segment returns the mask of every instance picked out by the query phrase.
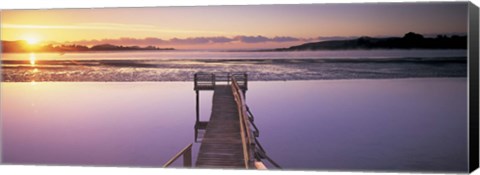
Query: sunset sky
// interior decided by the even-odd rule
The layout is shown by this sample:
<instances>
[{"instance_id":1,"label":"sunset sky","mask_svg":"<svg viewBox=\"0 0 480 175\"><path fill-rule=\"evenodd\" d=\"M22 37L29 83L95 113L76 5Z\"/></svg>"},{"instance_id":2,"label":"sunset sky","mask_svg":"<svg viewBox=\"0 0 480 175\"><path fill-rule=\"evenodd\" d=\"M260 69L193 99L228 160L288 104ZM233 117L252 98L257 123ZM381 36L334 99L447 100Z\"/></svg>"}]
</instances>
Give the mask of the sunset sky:
<instances>
[{"instance_id":1,"label":"sunset sky","mask_svg":"<svg viewBox=\"0 0 480 175\"><path fill-rule=\"evenodd\" d=\"M183 49L220 49L227 48L232 49L284 47L307 42L331 39L337 39L362 36L400 36L411 31L425 35L440 34L465 34L467 30L467 2L451 3L371 4L337 4L233 6L173 7L143 8L69 9L57 10L1 10L1 40L27 40L58 44L63 43L89 45L108 43L122 45L153 45L161 47L173 47Z\"/></svg>"}]
</instances>

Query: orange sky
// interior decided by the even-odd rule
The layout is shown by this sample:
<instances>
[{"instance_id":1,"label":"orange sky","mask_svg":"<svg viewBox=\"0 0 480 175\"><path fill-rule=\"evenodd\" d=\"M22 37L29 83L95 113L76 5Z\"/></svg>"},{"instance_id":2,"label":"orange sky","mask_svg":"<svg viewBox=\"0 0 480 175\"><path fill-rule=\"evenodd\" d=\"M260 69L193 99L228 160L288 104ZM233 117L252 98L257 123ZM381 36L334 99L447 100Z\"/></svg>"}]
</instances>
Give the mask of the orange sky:
<instances>
[{"instance_id":1,"label":"orange sky","mask_svg":"<svg viewBox=\"0 0 480 175\"><path fill-rule=\"evenodd\" d=\"M234 6L180 7L136 8L78 9L48 10L7 10L1 11L1 40L20 40L34 38L43 42L70 43L100 43L104 39L123 41L119 38L136 39L135 43L140 46L145 39L145 44L151 44L164 47L189 48L260 48L283 47L310 41L316 41L318 37L345 36L400 36L410 31L425 34L452 33L467 33L467 18L466 3L413 3L409 4L337 4ZM147 42L146 38L157 38L156 42ZM289 37L289 39L277 38L273 37Z\"/></svg>"}]
</instances>

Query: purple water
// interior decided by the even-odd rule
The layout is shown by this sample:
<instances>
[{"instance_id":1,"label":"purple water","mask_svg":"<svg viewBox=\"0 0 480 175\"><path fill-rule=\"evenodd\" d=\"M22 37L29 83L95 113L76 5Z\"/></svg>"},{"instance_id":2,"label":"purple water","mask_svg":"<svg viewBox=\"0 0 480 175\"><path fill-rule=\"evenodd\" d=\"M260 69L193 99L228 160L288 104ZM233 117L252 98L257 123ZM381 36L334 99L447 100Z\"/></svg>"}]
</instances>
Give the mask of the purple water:
<instances>
[{"instance_id":1,"label":"purple water","mask_svg":"<svg viewBox=\"0 0 480 175\"><path fill-rule=\"evenodd\" d=\"M3 123L3 159L4 163L25 164L50 164L83 165L147 166L161 166L180 149L193 141L194 107L194 95L191 83L93 83L83 82L76 83L2 83L1 111Z\"/></svg>"},{"instance_id":2,"label":"purple water","mask_svg":"<svg viewBox=\"0 0 480 175\"><path fill-rule=\"evenodd\" d=\"M261 130L260 139L268 153L280 164L290 169L374 170L395 171L467 171L467 86L465 78L441 79L365 80L349 80L252 83L247 94L247 100L256 117L255 122Z\"/></svg>"},{"instance_id":3,"label":"purple water","mask_svg":"<svg viewBox=\"0 0 480 175\"><path fill-rule=\"evenodd\" d=\"M467 101L466 78L417 78L412 79L362 80L342 80L251 82L247 94L247 101L255 116L255 122L260 130L260 140L270 156L286 169L386 170L407 171L467 171L467 125L466 121ZM192 82L39 82L35 83L1 83L2 146L3 162L9 164L41 164L131 166L160 166L179 150L193 141L195 113L195 95ZM202 93L201 100L202 119L206 119L209 114L211 99L207 93Z\"/></svg>"}]
</instances>

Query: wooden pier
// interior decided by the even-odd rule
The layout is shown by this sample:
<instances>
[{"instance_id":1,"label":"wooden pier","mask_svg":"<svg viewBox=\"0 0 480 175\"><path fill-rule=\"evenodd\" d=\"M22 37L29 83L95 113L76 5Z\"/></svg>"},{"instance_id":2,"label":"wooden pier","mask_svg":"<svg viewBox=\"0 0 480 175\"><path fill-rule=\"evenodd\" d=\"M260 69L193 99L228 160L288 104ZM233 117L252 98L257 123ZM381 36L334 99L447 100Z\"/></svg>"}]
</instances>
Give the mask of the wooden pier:
<instances>
[{"instance_id":1,"label":"wooden pier","mask_svg":"<svg viewBox=\"0 0 480 175\"><path fill-rule=\"evenodd\" d=\"M281 168L277 164L266 155L265 151L256 138L260 134L253 121L254 119L245 102L245 96L248 85L248 77L246 73L197 73L194 77L194 90L196 94L196 111L195 134L195 142L201 143L196 161L194 167L204 168L267 169L261 159L267 159L274 167ZM200 91L205 91L208 90L213 90L212 111L209 121L200 121L200 110L199 105ZM179 152L163 166L167 167L177 159L183 155L184 159L184 166L188 167L192 166L191 159L192 150L191 152L192 143ZM199 130L203 130L204 134L200 142L198 138Z\"/></svg>"},{"instance_id":2,"label":"wooden pier","mask_svg":"<svg viewBox=\"0 0 480 175\"><path fill-rule=\"evenodd\" d=\"M243 168L245 167L243 154L242 141L240 131L240 122L234 96L233 98L231 87L227 85L219 85L214 88L212 111L210 119L206 127L206 130L202 140L196 164L197 167Z\"/></svg>"}]
</instances>

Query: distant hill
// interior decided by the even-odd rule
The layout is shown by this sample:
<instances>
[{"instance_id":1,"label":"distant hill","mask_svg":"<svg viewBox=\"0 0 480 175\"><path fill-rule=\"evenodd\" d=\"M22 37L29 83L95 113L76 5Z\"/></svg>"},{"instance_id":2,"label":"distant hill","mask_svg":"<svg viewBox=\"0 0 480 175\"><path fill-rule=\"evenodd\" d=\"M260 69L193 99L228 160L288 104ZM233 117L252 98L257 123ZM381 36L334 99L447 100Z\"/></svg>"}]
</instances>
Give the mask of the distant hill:
<instances>
[{"instance_id":1,"label":"distant hill","mask_svg":"<svg viewBox=\"0 0 480 175\"><path fill-rule=\"evenodd\" d=\"M102 44L100 45L96 45L89 48L89 50L96 51L114 51L133 50L174 50L174 48L160 48L153 46L142 47L136 46L119 46L108 44Z\"/></svg>"},{"instance_id":2,"label":"distant hill","mask_svg":"<svg viewBox=\"0 0 480 175\"><path fill-rule=\"evenodd\" d=\"M4 53L9 52L24 52L30 49L29 47L28 49L28 43L25 41L1 41L2 52Z\"/></svg>"},{"instance_id":3,"label":"distant hill","mask_svg":"<svg viewBox=\"0 0 480 175\"><path fill-rule=\"evenodd\" d=\"M30 45L25 41L22 40L18 41L1 41L2 47L2 53L11 53L34 52L71 52L94 51L122 51L145 50L174 50L174 48L160 48L153 46L142 47L136 46L119 46L108 44L95 45L89 48L90 47L79 45L60 45L56 46L50 45Z\"/></svg>"},{"instance_id":4,"label":"distant hill","mask_svg":"<svg viewBox=\"0 0 480 175\"><path fill-rule=\"evenodd\" d=\"M342 50L365 49L467 49L467 36L458 36L454 35L449 37L445 35L439 35L435 38L426 38L419 34L410 32L401 37L379 38L365 37L361 37L356 39L348 40L337 40L307 43L299 45L286 48L278 48L269 51L295 51L318 50Z\"/></svg>"}]
</instances>

